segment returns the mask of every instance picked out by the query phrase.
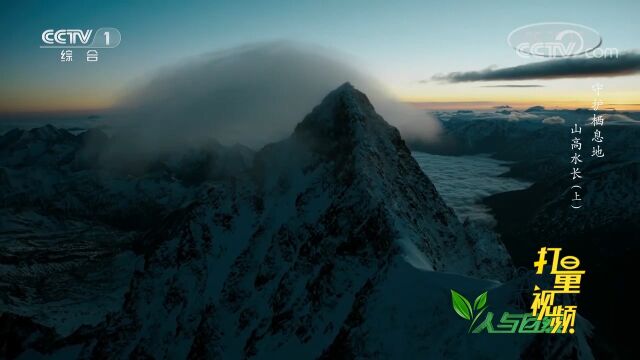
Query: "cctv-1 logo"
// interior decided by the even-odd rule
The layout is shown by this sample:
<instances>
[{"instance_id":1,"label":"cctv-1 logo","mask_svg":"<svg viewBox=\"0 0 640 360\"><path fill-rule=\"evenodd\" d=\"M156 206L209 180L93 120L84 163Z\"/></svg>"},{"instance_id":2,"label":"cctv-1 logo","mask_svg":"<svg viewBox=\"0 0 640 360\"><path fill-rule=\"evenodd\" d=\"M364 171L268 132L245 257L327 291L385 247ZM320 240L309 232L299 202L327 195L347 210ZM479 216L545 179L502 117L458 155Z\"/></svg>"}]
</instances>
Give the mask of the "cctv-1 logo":
<instances>
[{"instance_id":1,"label":"cctv-1 logo","mask_svg":"<svg viewBox=\"0 0 640 360\"><path fill-rule=\"evenodd\" d=\"M90 48L113 48L118 46L121 40L121 35L118 29L114 28L99 28L98 30L88 29L48 29L43 31L41 37L43 44L41 48L77 47Z\"/></svg>"}]
</instances>

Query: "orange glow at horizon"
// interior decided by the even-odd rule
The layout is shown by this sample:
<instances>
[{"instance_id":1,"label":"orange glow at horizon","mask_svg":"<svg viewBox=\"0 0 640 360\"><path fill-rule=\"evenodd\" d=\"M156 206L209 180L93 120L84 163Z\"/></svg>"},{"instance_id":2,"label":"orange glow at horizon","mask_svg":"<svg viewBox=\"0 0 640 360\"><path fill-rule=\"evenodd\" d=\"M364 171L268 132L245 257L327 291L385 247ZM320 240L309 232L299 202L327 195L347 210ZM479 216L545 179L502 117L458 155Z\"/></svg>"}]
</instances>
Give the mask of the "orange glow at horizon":
<instances>
[{"instance_id":1,"label":"orange glow at horizon","mask_svg":"<svg viewBox=\"0 0 640 360\"><path fill-rule=\"evenodd\" d=\"M458 93L441 93L436 96L421 96L417 95L405 96L400 95L400 99L404 102L412 104L420 108L440 110L475 109L479 110L494 108L495 106L508 105L516 109L525 109L532 106L540 105L552 109L568 109L587 108L591 107L594 97L590 90L574 91L542 90L527 91L524 95L521 89L505 93L504 88L499 91L490 91L482 96L474 95L462 95ZM621 111L640 111L640 93L636 91L609 91L602 94L601 98L605 103L604 107L608 109L612 108Z\"/></svg>"},{"instance_id":2,"label":"orange glow at horizon","mask_svg":"<svg viewBox=\"0 0 640 360\"><path fill-rule=\"evenodd\" d=\"M539 105L549 109L563 109L590 108L593 97L591 91L586 85L578 90L542 88L524 89L492 88L481 88L475 87L462 89L458 88L436 87L429 89L405 89L396 93L396 97L402 101L422 109L433 110L485 110L505 105L519 110ZM114 93L108 89L85 91L88 89L77 89L64 91L47 89L24 88L10 92L0 92L0 113L8 114L16 113L104 111L111 109L116 102ZM620 111L640 111L640 92L636 90L609 90L604 93L605 108Z\"/></svg>"},{"instance_id":3,"label":"orange glow at horizon","mask_svg":"<svg viewBox=\"0 0 640 360\"><path fill-rule=\"evenodd\" d=\"M561 109L574 110L580 108L588 108L592 105L587 102L555 101L537 102L522 102L488 101L406 101L406 103L421 109L430 110L484 110L495 109L495 107L507 105L516 110L523 110L533 106L541 105L547 109ZM604 103L604 110L629 111L640 111L640 104L624 103Z\"/></svg>"},{"instance_id":4,"label":"orange glow at horizon","mask_svg":"<svg viewBox=\"0 0 640 360\"><path fill-rule=\"evenodd\" d=\"M50 94L40 92L30 93L28 97L16 92L11 94L1 94L0 103L0 113L18 113L59 112L79 112L86 111L103 110L111 108L115 102L110 95L92 92L65 94L60 93Z\"/></svg>"}]
</instances>

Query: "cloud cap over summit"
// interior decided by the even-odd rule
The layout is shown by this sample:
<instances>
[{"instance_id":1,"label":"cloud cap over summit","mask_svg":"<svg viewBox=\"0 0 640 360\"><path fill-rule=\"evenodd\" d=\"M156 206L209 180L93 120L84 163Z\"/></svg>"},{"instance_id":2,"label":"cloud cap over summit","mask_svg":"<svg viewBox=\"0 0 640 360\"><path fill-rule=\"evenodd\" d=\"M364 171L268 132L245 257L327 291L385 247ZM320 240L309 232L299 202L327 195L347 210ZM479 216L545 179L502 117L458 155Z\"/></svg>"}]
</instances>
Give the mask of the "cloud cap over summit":
<instances>
[{"instance_id":1,"label":"cloud cap over summit","mask_svg":"<svg viewBox=\"0 0 640 360\"><path fill-rule=\"evenodd\" d=\"M364 91L371 99L377 111L411 137L430 138L435 136L438 128L437 123L424 112L397 101L371 77L359 71L328 50L289 42L271 42L243 46L204 55L167 69L152 77L143 84L137 84L122 100L119 105L122 115L117 125L142 128L144 135L136 140L155 148L187 142L191 143L213 137L225 144L240 143L255 147L284 138L292 132L294 127L325 94L347 80Z\"/></svg>"}]
</instances>

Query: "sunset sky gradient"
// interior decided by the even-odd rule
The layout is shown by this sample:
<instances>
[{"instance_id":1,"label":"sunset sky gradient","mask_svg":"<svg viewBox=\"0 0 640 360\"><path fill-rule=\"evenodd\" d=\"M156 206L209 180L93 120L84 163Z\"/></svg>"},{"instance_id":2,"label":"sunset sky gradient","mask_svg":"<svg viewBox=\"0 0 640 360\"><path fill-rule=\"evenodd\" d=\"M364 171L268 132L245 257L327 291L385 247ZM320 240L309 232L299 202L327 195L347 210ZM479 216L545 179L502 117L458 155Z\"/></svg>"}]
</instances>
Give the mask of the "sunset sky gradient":
<instances>
[{"instance_id":1,"label":"sunset sky gradient","mask_svg":"<svg viewBox=\"0 0 640 360\"><path fill-rule=\"evenodd\" d=\"M611 2L591 1L551 1L517 2L513 1L465 2L330 0L326 1L202 1L189 3L161 1L154 4L140 1L72 1L62 2L28 1L0 4L0 40L3 45L0 67L3 73L0 85L0 114L60 111L99 111L113 106L135 80L186 58L243 44L283 39L319 45L342 55L363 71L373 75L400 99L428 109L482 109L504 104L523 108L532 105L563 108L588 107L592 98L591 85L598 80L606 86L603 95L609 108L640 110L639 73L615 77L595 77L450 83L432 80L433 76L455 72L479 71L490 67L505 68L546 60L519 58L506 42L506 37L515 28L532 23L561 21L582 24L597 30L602 35L604 48L618 48L621 52L638 51L640 2L632 0ZM58 50L39 48L42 30L65 28L96 29L100 27L117 27L123 35L119 48L102 51L99 64L80 62L60 63Z\"/></svg>"}]
</instances>

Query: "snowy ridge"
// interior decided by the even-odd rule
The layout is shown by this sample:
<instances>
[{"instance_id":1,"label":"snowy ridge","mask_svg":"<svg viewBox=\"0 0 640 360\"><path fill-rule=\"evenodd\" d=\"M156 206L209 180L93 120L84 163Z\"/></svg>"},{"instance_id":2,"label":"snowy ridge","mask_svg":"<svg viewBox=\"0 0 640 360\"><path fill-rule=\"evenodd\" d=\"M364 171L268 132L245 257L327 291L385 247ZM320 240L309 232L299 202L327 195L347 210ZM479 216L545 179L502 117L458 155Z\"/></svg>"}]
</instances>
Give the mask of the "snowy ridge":
<instances>
[{"instance_id":1,"label":"snowy ridge","mask_svg":"<svg viewBox=\"0 0 640 360\"><path fill-rule=\"evenodd\" d=\"M473 239L415 162L396 129L382 120L364 95L347 83L332 92L297 126L291 138L269 145L257 153L248 175L216 183L203 198L176 211L144 236L144 263L136 269L123 309L95 328L83 329L58 343L55 353L87 358L328 358L465 358L468 354L508 359L536 348L547 358L546 351L561 342L565 351L589 358L589 348L577 343L587 335L579 329L577 337L553 340L551 345L526 336L505 342L496 338L504 351L500 351L483 337L466 337L464 320L461 325L450 307L449 288L472 293L491 288L497 304L508 302L507 295L514 287L476 278L505 279L513 272L504 248Z\"/></svg>"}]
</instances>

